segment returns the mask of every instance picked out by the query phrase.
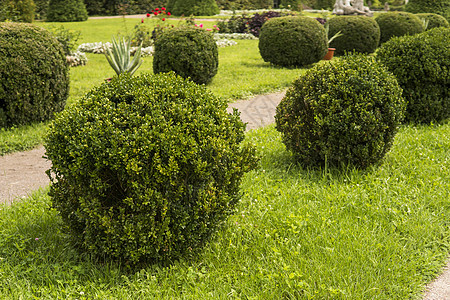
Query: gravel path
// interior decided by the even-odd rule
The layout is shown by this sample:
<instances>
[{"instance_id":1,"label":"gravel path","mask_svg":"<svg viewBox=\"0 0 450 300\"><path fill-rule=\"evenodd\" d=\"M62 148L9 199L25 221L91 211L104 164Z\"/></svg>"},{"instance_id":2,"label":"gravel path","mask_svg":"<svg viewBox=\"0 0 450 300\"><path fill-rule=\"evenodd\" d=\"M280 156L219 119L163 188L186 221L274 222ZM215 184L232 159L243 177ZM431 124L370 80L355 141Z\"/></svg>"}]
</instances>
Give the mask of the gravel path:
<instances>
[{"instance_id":1,"label":"gravel path","mask_svg":"<svg viewBox=\"0 0 450 300\"><path fill-rule=\"evenodd\" d=\"M49 180L45 172L51 166L50 162L43 158L45 151L44 147L42 146L30 151L16 153L0 157L0 202L4 202L11 203L15 199L19 199L27 196L29 192L48 185ZM235 107L240 111L242 120L247 123L247 130L253 129L267 125L274 122L274 118L276 107L284 95L284 92L266 95L261 95L249 100L241 100L230 104L228 110L230 113ZM426 300L450 300L450 260L442 274L434 281L427 286L427 290L423 299Z\"/></svg>"}]
</instances>

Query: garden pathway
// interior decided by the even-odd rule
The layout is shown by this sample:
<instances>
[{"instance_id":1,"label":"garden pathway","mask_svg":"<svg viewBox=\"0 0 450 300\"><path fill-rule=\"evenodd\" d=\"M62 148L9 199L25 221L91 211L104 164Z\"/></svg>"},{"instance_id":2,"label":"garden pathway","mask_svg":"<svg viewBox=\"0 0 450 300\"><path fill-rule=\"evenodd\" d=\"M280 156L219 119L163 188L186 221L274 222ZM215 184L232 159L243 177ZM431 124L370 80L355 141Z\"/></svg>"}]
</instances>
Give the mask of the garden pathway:
<instances>
[{"instance_id":1,"label":"garden pathway","mask_svg":"<svg viewBox=\"0 0 450 300\"><path fill-rule=\"evenodd\" d=\"M41 146L30 151L16 153L0 157L0 202L4 202L11 203L15 199L19 199L27 196L29 192L48 185L50 181L44 171L50 168L50 162L43 158L46 150ZM277 105L284 95L284 91L279 93L264 95L260 95L249 100L240 100L229 105L228 111L230 112L236 107L241 113L241 119L247 123L247 130L253 129L267 125L274 122L274 117ZM443 272L437 279L427 286L427 291L423 300L450 300L450 260Z\"/></svg>"}]
</instances>

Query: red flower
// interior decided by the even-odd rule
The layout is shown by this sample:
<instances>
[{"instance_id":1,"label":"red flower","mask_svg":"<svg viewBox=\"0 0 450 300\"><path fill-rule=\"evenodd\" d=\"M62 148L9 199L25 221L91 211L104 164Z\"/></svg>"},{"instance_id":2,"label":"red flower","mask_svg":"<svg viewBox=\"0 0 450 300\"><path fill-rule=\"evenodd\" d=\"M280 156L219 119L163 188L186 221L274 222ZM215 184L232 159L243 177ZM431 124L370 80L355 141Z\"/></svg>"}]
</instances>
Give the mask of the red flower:
<instances>
[{"instance_id":1,"label":"red flower","mask_svg":"<svg viewBox=\"0 0 450 300\"><path fill-rule=\"evenodd\" d=\"M170 16L172 14L169 12L167 12L167 15Z\"/></svg>"},{"instance_id":2,"label":"red flower","mask_svg":"<svg viewBox=\"0 0 450 300\"><path fill-rule=\"evenodd\" d=\"M165 18L162 18L162 21L165 21Z\"/></svg>"},{"instance_id":3,"label":"red flower","mask_svg":"<svg viewBox=\"0 0 450 300\"><path fill-rule=\"evenodd\" d=\"M155 11L158 11L159 9L160 8L155 8Z\"/></svg>"},{"instance_id":4,"label":"red flower","mask_svg":"<svg viewBox=\"0 0 450 300\"><path fill-rule=\"evenodd\" d=\"M146 16L149 17L150 17L150 13L147 13Z\"/></svg>"},{"instance_id":5,"label":"red flower","mask_svg":"<svg viewBox=\"0 0 450 300\"><path fill-rule=\"evenodd\" d=\"M158 14L158 12L155 11L154 14L156 17Z\"/></svg>"},{"instance_id":6,"label":"red flower","mask_svg":"<svg viewBox=\"0 0 450 300\"><path fill-rule=\"evenodd\" d=\"M142 23L144 23L144 19L142 17L141 22Z\"/></svg>"},{"instance_id":7,"label":"red flower","mask_svg":"<svg viewBox=\"0 0 450 300\"><path fill-rule=\"evenodd\" d=\"M162 7L161 10L166 10L166 8L164 7Z\"/></svg>"}]
</instances>

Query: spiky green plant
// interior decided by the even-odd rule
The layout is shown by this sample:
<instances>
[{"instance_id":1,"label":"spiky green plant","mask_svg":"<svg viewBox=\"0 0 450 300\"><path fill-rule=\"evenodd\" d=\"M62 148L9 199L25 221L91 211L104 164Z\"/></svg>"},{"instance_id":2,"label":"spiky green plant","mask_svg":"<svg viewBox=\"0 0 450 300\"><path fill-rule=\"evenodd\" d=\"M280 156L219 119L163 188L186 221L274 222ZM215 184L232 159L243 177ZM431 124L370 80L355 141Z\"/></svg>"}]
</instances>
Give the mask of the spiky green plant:
<instances>
[{"instance_id":1,"label":"spiky green plant","mask_svg":"<svg viewBox=\"0 0 450 300\"><path fill-rule=\"evenodd\" d=\"M110 65L118 75L125 73L129 73L131 76L140 67L142 63L141 56L141 49L142 45L139 46L136 51L132 60L130 52L131 48L131 39L119 38L118 42L113 36L112 43L112 49L108 47L105 47L105 55Z\"/></svg>"}]
</instances>

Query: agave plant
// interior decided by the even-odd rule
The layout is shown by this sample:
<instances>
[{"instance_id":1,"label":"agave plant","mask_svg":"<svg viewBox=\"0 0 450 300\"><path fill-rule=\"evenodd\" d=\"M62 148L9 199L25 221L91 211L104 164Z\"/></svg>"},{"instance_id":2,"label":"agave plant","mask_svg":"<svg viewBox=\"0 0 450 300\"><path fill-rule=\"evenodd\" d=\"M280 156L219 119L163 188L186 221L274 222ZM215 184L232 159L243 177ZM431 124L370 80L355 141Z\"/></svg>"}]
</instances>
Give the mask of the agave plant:
<instances>
[{"instance_id":1,"label":"agave plant","mask_svg":"<svg viewBox=\"0 0 450 300\"><path fill-rule=\"evenodd\" d=\"M134 57L131 61L131 56L130 52L131 48L131 38L126 39L118 37L118 42L113 36L112 44L111 48L105 46L105 55L109 63L116 73L119 75L123 73L128 73L131 75L140 67L142 63L141 56L141 49L142 45L139 46L134 55Z\"/></svg>"}]
</instances>

